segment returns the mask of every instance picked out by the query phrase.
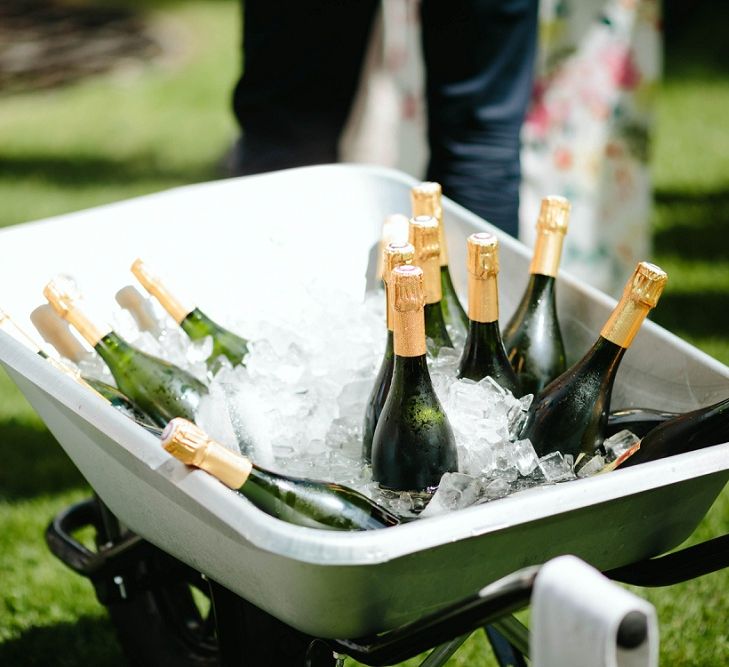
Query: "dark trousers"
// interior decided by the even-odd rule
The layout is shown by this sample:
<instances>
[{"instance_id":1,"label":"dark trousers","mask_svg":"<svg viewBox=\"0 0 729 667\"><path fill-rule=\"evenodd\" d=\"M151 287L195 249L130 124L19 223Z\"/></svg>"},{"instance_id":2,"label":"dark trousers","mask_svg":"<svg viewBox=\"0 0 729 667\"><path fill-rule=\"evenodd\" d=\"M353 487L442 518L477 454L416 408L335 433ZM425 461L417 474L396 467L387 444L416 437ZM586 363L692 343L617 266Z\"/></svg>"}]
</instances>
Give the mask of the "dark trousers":
<instances>
[{"instance_id":1,"label":"dark trousers","mask_svg":"<svg viewBox=\"0 0 729 667\"><path fill-rule=\"evenodd\" d=\"M422 0L421 9L430 155L427 178L441 183L445 194L511 234L518 232L518 191L520 179L519 134L530 96L536 42L537 0ZM378 0L243 0L244 33L244 73L234 92L234 110L243 131L236 171L241 174L337 161L337 143L351 108Z\"/></svg>"}]
</instances>

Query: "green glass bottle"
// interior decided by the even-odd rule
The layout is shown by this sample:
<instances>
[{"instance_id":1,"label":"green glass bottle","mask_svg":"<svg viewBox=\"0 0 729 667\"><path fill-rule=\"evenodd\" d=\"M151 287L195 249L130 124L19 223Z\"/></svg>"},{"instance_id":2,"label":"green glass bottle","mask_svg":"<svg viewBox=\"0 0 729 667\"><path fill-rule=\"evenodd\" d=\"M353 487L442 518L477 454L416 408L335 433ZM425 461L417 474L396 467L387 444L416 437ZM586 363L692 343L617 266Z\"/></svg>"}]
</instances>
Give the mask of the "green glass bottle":
<instances>
[{"instance_id":1,"label":"green glass bottle","mask_svg":"<svg viewBox=\"0 0 729 667\"><path fill-rule=\"evenodd\" d=\"M718 403L679 415L662 423L647 434L638 445L621 458L615 467L625 468L674 455L689 452L708 447L729 442L729 397Z\"/></svg>"},{"instance_id":2,"label":"green glass bottle","mask_svg":"<svg viewBox=\"0 0 729 667\"><path fill-rule=\"evenodd\" d=\"M429 351L432 356L437 356L439 350L443 347L454 347L447 329L442 306L442 298L439 263L439 245L437 220L433 217L425 216L411 218L409 228L409 239L415 251L414 263L422 269L424 277L425 303L424 313L425 323L425 333Z\"/></svg>"},{"instance_id":3,"label":"green glass bottle","mask_svg":"<svg viewBox=\"0 0 729 667\"><path fill-rule=\"evenodd\" d=\"M679 416L679 413L662 411L646 408L626 408L610 412L605 434L606 439L623 430L628 430L638 437L642 438L655 428L666 421Z\"/></svg>"},{"instance_id":4,"label":"green glass bottle","mask_svg":"<svg viewBox=\"0 0 729 667\"><path fill-rule=\"evenodd\" d=\"M57 313L76 328L107 364L120 391L129 398L158 426L163 426L171 419L179 416L194 419L195 411L202 396L208 392L206 386L188 372L166 361L137 350L109 328L101 329L89 320L76 304L76 296L68 291L61 282L53 281L44 288L44 294Z\"/></svg>"},{"instance_id":5,"label":"green glass bottle","mask_svg":"<svg viewBox=\"0 0 729 667\"><path fill-rule=\"evenodd\" d=\"M198 427L184 419L170 420L161 437L162 446L171 454L186 464L201 468L231 488L238 491L263 512L289 523L315 528L337 530L368 530L388 527L400 523L398 518L357 491L335 483L320 482L278 474L259 467L241 455L226 448L212 440Z\"/></svg>"},{"instance_id":6,"label":"green glass bottle","mask_svg":"<svg viewBox=\"0 0 729 667\"><path fill-rule=\"evenodd\" d=\"M449 422L433 388L427 366L424 315L423 271L419 267L406 265L395 268L390 276L393 304L393 328L395 357L393 377L389 393L375 431L372 448L372 463L373 479L386 489L422 493L428 493L437 486L443 473L458 471L458 462L454 436Z\"/></svg>"},{"instance_id":7,"label":"green glass bottle","mask_svg":"<svg viewBox=\"0 0 729 667\"><path fill-rule=\"evenodd\" d=\"M452 328L456 336L462 339L466 335L469 325L468 318L459 299L452 281L448 265L448 256L442 204L442 191L440 183L430 182L424 182L411 188L412 217L425 216L433 216L438 223L440 279L442 298L441 307L447 327Z\"/></svg>"},{"instance_id":8,"label":"green glass bottle","mask_svg":"<svg viewBox=\"0 0 729 667\"><path fill-rule=\"evenodd\" d=\"M0 329L28 348L64 374L68 376L87 389L91 389L116 409L132 419L144 428L152 432L161 433L160 429L127 397L115 387L97 379L83 376L74 369L50 355L43 349L28 335L18 327L8 314L0 309Z\"/></svg>"},{"instance_id":9,"label":"green glass bottle","mask_svg":"<svg viewBox=\"0 0 729 667\"><path fill-rule=\"evenodd\" d=\"M458 377L478 381L488 376L516 396L521 395L517 379L506 354L500 333L498 319L499 315L497 278L499 269L498 254L498 240L494 235L487 233L474 233L467 240L467 265L469 276L468 308L469 328L465 345L459 366Z\"/></svg>"},{"instance_id":10,"label":"green glass bottle","mask_svg":"<svg viewBox=\"0 0 729 667\"><path fill-rule=\"evenodd\" d=\"M363 429L363 458L367 463L371 463L372 442L376 426L383 408L391 383L394 365L392 302L388 286L390 274L395 267L406 264L411 264L414 256L414 250L412 245L408 243L390 243L383 249L382 270L382 276L386 291L386 310L387 336L385 353L366 406Z\"/></svg>"},{"instance_id":11,"label":"green glass bottle","mask_svg":"<svg viewBox=\"0 0 729 667\"><path fill-rule=\"evenodd\" d=\"M198 341L210 336L213 342L213 349L207 360L208 369L212 372L216 372L220 367L220 357L224 356L235 366L243 363L248 351L247 340L215 323L197 307L190 307L184 304L171 294L158 277L152 273L141 259L136 259L131 268L132 272L148 292L155 297L170 315L180 326L192 341Z\"/></svg>"},{"instance_id":12,"label":"green glass bottle","mask_svg":"<svg viewBox=\"0 0 729 667\"><path fill-rule=\"evenodd\" d=\"M558 271L564 237L567 231L570 205L564 197L550 196L543 199L537 225L537 234L533 256L530 266L530 278L520 303L511 319L505 328L503 336L508 356L519 380L522 392L536 394L566 369L565 350L557 316L555 296L555 278Z\"/></svg>"},{"instance_id":13,"label":"green glass bottle","mask_svg":"<svg viewBox=\"0 0 729 667\"><path fill-rule=\"evenodd\" d=\"M539 457L554 451L577 458L580 453L592 455L603 442L610 405L611 392L617 370L626 350L632 342L648 312L656 305L667 279L666 273L653 264L641 261L627 284L622 297L604 326L597 341L582 359L544 388L531 405L521 437L530 439Z\"/></svg>"}]
</instances>

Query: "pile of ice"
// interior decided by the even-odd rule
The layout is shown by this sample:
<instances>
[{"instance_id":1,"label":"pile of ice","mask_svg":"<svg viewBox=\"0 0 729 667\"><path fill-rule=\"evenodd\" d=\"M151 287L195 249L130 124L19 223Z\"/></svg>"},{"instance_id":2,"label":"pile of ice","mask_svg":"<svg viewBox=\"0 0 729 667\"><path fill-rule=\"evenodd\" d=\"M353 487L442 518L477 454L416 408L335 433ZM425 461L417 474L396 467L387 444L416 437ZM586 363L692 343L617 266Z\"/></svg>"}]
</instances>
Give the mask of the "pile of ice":
<instances>
[{"instance_id":1,"label":"pile of ice","mask_svg":"<svg viewBox=\"0 0 729 667\"><path fill-rule=\"evenodd\" d=\"M287 300L294 308L271 310L240 322L220 321L250 340L245 367L224 366L209 382L209 395L203 400L195 420L213 437L265 467L286 474L338 482L356 488L402 515L418 514L426 505L427 497L381 491L361 459L362 422L366 403L383 355L385 343L384 296L381 292L369 293L364 301L321 284L299 287L296 296ZM479 382L455 379L460 352L444 347L430 365L432 382L453 428L459 455L459 472L445 474L438 489L420 516L427 516L499 498L536 485L562 482L596 473L634 442L632 434L620 434L606 443L609 457L594 456L575 471L574 460L557 452L538 459L531 443L518 437L533 396L517 399L488 377ZM119 310L113 323L116 330L134 345L185 368L201 378L206 378L206 360L212 346L209 340L193 344L152 299L148 303L156 323L150 330L141 331L128 311ZM90 357L84 372L112 381L101 363Z\"/></svg>"}]
</instances>

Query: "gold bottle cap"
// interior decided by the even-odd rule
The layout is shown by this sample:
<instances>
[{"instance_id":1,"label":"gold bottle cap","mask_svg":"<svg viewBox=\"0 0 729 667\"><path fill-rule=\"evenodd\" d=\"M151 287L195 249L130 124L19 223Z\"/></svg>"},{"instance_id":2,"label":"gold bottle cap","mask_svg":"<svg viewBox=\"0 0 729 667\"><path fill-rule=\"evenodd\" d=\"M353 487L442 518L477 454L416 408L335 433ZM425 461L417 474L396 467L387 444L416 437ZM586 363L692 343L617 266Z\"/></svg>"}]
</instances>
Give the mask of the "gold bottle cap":
<instances>
[{"instance_id":1,"label":"gold bottle cap","mask_svg":"<svg viewBox=\"0 0 729 667\"><path fill-rule=\"evenodd\" d=\"M195 466L204 470L231 488L239 489L247 480L252 468L251 462L246 458L226 448L212 439L201 429L191 422L183 418L174 418L167 424L160 437L161 443L165 450L187 465Z\"/></svg>"},{"instance_id":2,"label":"gold bottle cap","mask_svg":"<svg viewBox=\"0 0 729 667\"><path fill-rule=\"evenodd\" d=\"M57 277L50 281L43 290L44 295L57 314L74 326L93 348L102 338L111 332L111 327L107 327L102 329L92 322L77 306L77 302L81 300L81 296L74 282L69 283L65 277Z\"/></svg>"},{"instance_id":3,"label":"gold bottle cap","mask_svg":"<svg viewBox=\"0 0 729 667\"><path fill-rule=\"evenodd\" d=\"M377 266L376 275L384 280L384 275L383 254L386 247L391 243L407 243L409 230L408 231L409 219L404 215L398 213L387 216L383 224L380 238L379 251L377 259Z\"/></svg>"},{"instance_id":4,"label":"gold bottle cap","mask_svg":"<svg viewBox=\"0 0 729 667\"><path fill-rule=\"evenodd\" d=\"M440 279L438 224L436 219L432 216L417 216L410 219L409 232L409 239L415 250L415 263L422 268L424 275L424 284L426 304L437 303L442 299L441 277Z\"/></svg>"},{"instance_id":5,"label":"gold bottle cap","mask_svg":"<svg viewBox=\"0 0 729 667\"><path fill-rule=\"evenodd\" d=\"M424 317L424 275L421 268L413 265L401 265L392 270L390 283L393 303L394 337L394 349L396 355L406 357L420 356L426 354L426 347Z\"/></svg>"},{"instance_id":6,"label":"gold bottle cap","mask_svg":"<svg viewBox=\"0 0 729 667\"><path fill-rule=\"evenodd\" d=\"M602 330L601 336L622 347L628 348L632 342L648 312L657 304L668 278L666 273L659 267L649 262L640 262L626 285L622 296Z\"/></svg>"},{"instance_id":7,"label":"gold bottle cap","mask_svg":"<svg viewBox=\"0 0 729 667\"><path fill-rule=\"evenodd\" d=\"M564 238L568 228L570 204L566 198L560 196L552 195L542 198L540 211L536 226L537 232L533 257L530 267L530 273L551 276L556 276L558 271Z\"/></svg>"},{"instance_id":8,"label":"gold bottle cap","mask_svg":"<svg viewBox=\"0 0 729 667\"><path fill-rule=\"evenodd\" d=\"M138 257L131 265L131 271L147 291L159 301L159 302L176 322L180 324L194 308L182 302L172 294L162 282L160 278L150 270L146 264Z\"/></svg>"},{"instance_id":9,"label":"gold bottle cap","mask_svg":"<svg viewBox=\"0 0 729 667\"><path fill-rule=\"evenodd\" d=\"M498 247L498 239L490 233L483 232L470 235L467 240L467 267L469 274L469 287L468 310L469 319L476 322L488 323L498 321L498 299L497 276L499 270Z\"/></svg>"},{"instance_id":10,"label":"gold bottle cap","mask_svg":"<svg viewBox=\"0 0 729 667\"><path fill-rule=\"evenodd\" d=\"M447 253L447 246L445 236L443 220L442 197L442 193L441 184L434 182L423 182L411 188L411 204L413 217L423 216L431 216L437 219L439 235L439 260L440 266L447 266L448 262Z\"/></svg>"},{"instance_id":11,"label":"gold bottle cap","mask_svg":"<svg viewBox=\"0 0 729 667\"><path fill-rule=\"evenodd\" d=\"M411 265L414 257L414 248L409 242L394 242L387 245L383 251L383 279L386 285L387 319L387 324L388 330L393 331L392 299L390 287L389 286L391 274L395 267L402 265Z\"/></svg>"}]
</instances>

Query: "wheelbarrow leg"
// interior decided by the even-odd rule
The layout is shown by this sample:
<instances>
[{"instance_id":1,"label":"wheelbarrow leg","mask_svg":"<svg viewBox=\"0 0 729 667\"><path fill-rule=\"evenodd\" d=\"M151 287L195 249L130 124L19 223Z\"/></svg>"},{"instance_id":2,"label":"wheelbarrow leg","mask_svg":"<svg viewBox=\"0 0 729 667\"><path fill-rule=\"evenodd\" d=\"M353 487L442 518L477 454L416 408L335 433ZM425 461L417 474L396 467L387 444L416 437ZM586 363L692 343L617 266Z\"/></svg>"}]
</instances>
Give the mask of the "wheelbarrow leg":
<instances>
[{"instance_id":1,"label":"wheelbarrow leg","mask_svg":"<svg viewBox=\"0 0 729 667\"><path fill-rule=\"evenodd\" d=\"M485 632L500 667L527 667L526 658L528 650L528 629L512 616L508 616L483 628Z\"/></svg>"},{"instance_id":2,"label":"wheelbarrow leg","mask_svg":"<svg viewBox=\"0 0 729 667\"><path fill-rule=\"evenodd\" d=\"M220 663L220 667L258 667L262 665L284 665L292 667L333 667L337 664L333 651L323 643L292 628L243 599L220 584L210 580L210 591L215 617Z\"/></svg>"}]
</instances>

